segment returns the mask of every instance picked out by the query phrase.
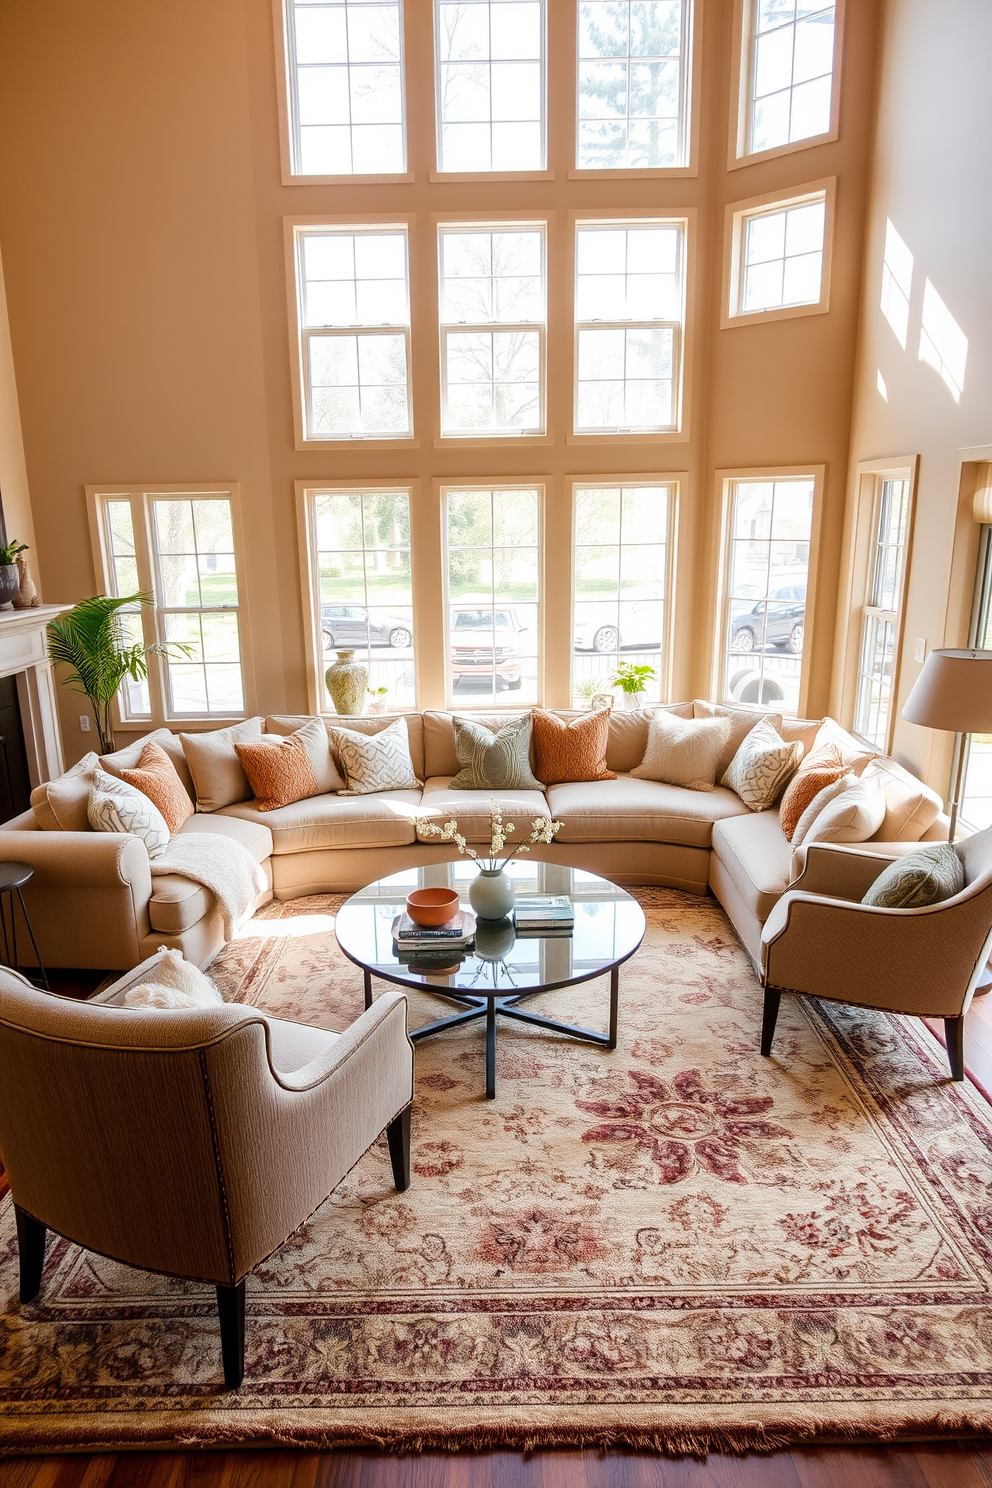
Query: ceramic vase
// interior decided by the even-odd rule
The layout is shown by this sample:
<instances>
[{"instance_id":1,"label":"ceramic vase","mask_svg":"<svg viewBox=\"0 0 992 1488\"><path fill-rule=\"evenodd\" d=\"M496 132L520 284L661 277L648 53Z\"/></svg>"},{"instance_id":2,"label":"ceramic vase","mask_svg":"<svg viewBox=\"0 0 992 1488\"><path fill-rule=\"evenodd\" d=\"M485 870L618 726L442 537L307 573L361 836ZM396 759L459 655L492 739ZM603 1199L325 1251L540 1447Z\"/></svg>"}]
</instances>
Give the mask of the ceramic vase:
<instances>
[{"instance_id":1,"label":"ceramic vase","mask_svg":"<svg viewBox=\"0 0 992 1488\"><path fill-rule=\"evenodd\" d=\"M623 700L622 706L624 711L636 711L643 707L644 703L644 692L639 692L635 693L623 692L622 696Z\"/></svg>"},{"instance_id":2,"label":"ceramic vase","mask_svg":"<svg viewBox=\"0 0 992 1488\"><path fill-rule=\"evenodd\" d=\"M337 650L337 660L325 671L325 681L329 695L338 714L360 715L364 712L367 699L368 673L366 666L353 660L355 654L354 650Z\"/></svg>"},{"instance_id":3,"label":"ceramic vase","mask_svg":"<svg viewBox=\"0 0 992 1488\"><path fill-rule=\"evenodd\" d=\"M515 902L515 893L512 880L500 869L486 869L480 868L469 889L469 899L472 907L479 919L493 921L505 919L512 912Z\"/></svg>"},{"instance_id":4,"label":"ceramic vase","mask_svg":"<svg viewBox=\"0 0 992 1488\"><path fill-rule=\"evenodd\" d=\"M20 574L16 564L0 565L0 609L10 609L20 587Z\"/></svg>"},{"instance_id":5,"label":"ceramic vase","mask_svg":"<svg viewBox=\"0 0 992 1488\"><path fill-rule=\"evenodd\" d=\"M512 920L507 917L498 921L485 920L480 918L476 927L476 937L475 954L478 959L493 963L499 963L512 951L516 941L516 931Z\"/></svg>"},{"instance_id":6,"label":"ceramic vase","mask_svg":"<svg viewBox=\"0 0 992 1488\"><path fill-rule=\"evenodd\" d=\"M16 556L16 563L19 579L18 593L13 597L13 605L15 609L21 609L39 606L40 602L37 590L30 573L25 555L21 553Z\"/></svg>"}]
</instances>

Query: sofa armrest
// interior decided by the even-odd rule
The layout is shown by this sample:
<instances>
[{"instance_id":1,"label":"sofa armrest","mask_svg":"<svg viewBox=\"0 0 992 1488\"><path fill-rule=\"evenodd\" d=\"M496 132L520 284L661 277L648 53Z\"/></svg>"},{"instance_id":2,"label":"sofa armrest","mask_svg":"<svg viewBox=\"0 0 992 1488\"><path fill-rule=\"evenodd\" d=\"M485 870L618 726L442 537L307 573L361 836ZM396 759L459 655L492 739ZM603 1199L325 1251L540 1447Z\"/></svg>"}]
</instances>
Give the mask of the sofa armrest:
<instances>
[{"instance_id":1,"label":"sofa armrest","mask_svg":"<svg viewBox=\"0 0 992 1488\"><path fill-rule=\"evenodd\" d=\"M865 892L884 870L888 862L904 854L903 849L911 850L917 847L916 843L879 843L872 846L817 843L794 850L795 875L789 889L805 893L828 896L835 899L860 902Z\"/></svg>"},{"instance_id":2,"label":"sofa armrest","mask_svg":"<svg viewBox=\"0 0 992 1488\"><path fill-rule=\"evenodd\" d=\"M407 1033L406 1015L407 999L402 993L392 991L382 995L328 1048L304 1066L289 1074L272 1071L273 1077L284 1089L292 1091L311 1091L341 1069L345 1062L352 1058L371 1059L376 1068L389 1064L404 1066L408 1058L412 1061L412 1044Z\"/></svg>"},{"instance_id":3,"label":"sofa armrest","mask_svg":"<svg viewBox=\"0 0 992 1488\"><path fill-rule=\"evenodd\" d=\"M143 842L134 835L100 832L12 831L0 830L0 861L18 861L27 863L34 871L33 886L45 888L114 888L130 885L136 904L146 904L151 894L151 876L147 851Z\"/></svg>"}]
</instances>

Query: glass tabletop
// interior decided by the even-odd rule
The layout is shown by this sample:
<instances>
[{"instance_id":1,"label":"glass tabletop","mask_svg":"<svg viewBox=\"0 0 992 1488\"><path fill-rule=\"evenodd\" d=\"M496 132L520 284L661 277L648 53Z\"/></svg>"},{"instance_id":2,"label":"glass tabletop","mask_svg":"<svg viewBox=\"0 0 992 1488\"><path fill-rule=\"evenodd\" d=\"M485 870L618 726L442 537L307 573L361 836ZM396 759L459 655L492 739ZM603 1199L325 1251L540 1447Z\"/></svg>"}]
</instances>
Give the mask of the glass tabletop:
<instances>
[{"instance_id":1,"label":"glass tabletop","mask_svg":"<svg viewBox=\"0 0 992 1488\"><path fill-rule=\"evenodd\" d=\"M597 977L633 954L644 936L645 918L638 903L621 888L589 872L530 859L507 866L518 894L566 894L573 901L574 923L570 934L537 932L517 933L512 921L478 921L474 950L406 952L401 959L393 948L392 925L395 916L403 910L407 893L418 887L451 887L459 892L462 909L469 909L468 890L477 870L466 860L411 868L375 882L351 897L336 915L337 940L350 959L375 974L397 982L482 995L558 986Z\"/></svg>"}]
</instances>

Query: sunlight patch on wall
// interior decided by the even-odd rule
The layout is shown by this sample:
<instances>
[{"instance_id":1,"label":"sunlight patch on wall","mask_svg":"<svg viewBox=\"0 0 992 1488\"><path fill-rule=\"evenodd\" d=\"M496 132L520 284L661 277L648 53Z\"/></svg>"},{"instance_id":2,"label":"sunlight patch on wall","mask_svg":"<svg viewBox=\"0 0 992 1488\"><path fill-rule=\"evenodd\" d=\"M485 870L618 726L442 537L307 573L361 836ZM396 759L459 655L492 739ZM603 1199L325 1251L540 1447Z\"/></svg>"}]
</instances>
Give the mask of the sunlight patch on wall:
<instances>
[{"instance_id":1,"label":"sunlight patch on wall","mask_svg":"<svg viewBox=\"0 0 992 1488\"><path fill-rule=\"evenodd\" d=\"M914 260L913 256L889 219L887 219L882 271L881 300L881 310L904 350L907 344L909 306Z\"/></svg>"},{"instance_id":2,"label":"sunlight patch on wall","mask_svg":"<svg viewBox=\"0 0 992 1488\"><path fill-rule=\"evenodd\" d=\"M877 369L877 389L883 400L888 401L887 387L880 369Z\"/></svg>"},{"instance_id":3,"label":"sunlight patch on wall","mask_svg":"<svg viewBox=\"0 0 992 1488\"><path fill-rule=\"evenodd\" d=\"M955 401L959 401L963 390L968 346L967 338L952 316L931 282L927 279L925 284L919 354L919 359L934 368L950 390Z\"/></svg>"}]
</instances>

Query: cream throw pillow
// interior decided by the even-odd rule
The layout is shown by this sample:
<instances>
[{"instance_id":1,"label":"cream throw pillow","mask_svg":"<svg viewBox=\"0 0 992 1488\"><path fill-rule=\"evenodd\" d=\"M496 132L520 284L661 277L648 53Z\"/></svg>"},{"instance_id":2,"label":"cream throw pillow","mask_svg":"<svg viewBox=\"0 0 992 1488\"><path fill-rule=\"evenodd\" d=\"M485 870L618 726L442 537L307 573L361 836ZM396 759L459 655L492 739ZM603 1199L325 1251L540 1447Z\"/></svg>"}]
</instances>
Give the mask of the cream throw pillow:
<instances>
[{"instance_id":1,"label":"cream throw pillow","mask_svg":"<svg viewBox=\"0 0 992 1488\"><path fill-rule=\"evenodd\" d=\"M141 838L145 845L150 859L158 858L168 845L170 838L169 828L162 814L151 800L138 789L107 773L98 766L93 771L93 784L87 808L89 822L94 831L135 835Z\"/></svg>"},{"instance_id":2,"label":"cream throw pillow","mask_svg":"<svg viewBox=\"0 0 992 1488\"><path fill-rule=\"evenodd\" d=\"M918 841L938 817L943 805L941 797L891 758L877 756L866 766L862 779L876 781L882 789L886 807L885 815L880 828L880 839L888 841Z\"/></svg>"},{"instance_id":3,"label":"cream throw pillow","mask_svg":"<svg viewBox=\"0 0 992 1488\"><path fill-rule=\"evenodd\" d=\"M874 780L845 777L850 780L847 788L822 808L805 834L802 845L809 846L815 843L854 843L867 841L876 834L885 816L885 797L880 785Z\"/></svg>"},{"instance_id":4,"label":"cream throw pillow","mask_svg":"<svg viewBox=\"0 0 992 1488\"><path fill-rule=\"evenodd\" d=\"M801 846L805 840L807 834L817 817L827 804L835 799L852 785L857 777L849 773L826 785L814 796L802 813L795 828L791 841L794 848Z\"/></svg>"},{"instance_id":5,"label":"cream throw pillow","mask_svg":"<svg viewBox=\"0 0 992 1488\"><path fill-rule=\"evenodd\" d=\"M783 718L778 714L716 704L697 699L693 703L693 717L698 718L724 717L730 721L730 734L717 769L717 778L721 778L729 767L741 744L757 723L763 721L769 722L778 733L782 730Z\"/></svg>"},{"instance_id":6,"label":"cream throw pillow","mask_svg":"<svg viewBox=\"0 0 992 1488\"><path fill-rule=\"evenodd\" d=\"M728 718L685 719L672 714L657 713L649 717L647 746L641 763L630 772L633 776L706 792L715 788L717 767L730 735L731 725Z\"/></svg>"},{"instance_id":7,"label":"cream throw pillow","mask_svg":"<svg viewBox=\"0 0 992 1488\"><path fill-rule=\"evenodd\" d=\"M747 733L720 782L733 790L752 811L761 811L773 807L799 765L804 747L799 740L786 744L768 718L763 718Z\"/></svg>"},{"instance_id":8,"label":"cream throw pillow","mask_svg":"<svg viewBox=\"0 0 992 1488\"><path fill-rule=\"evenodd\" d=\"M146 981L129 989L123 999L123 1005L130 1008L150 1008L173 1009L211 1006L221 1004L223 999L214 982L193 964L185 960L180 951L159 947L165 954Z\"/></svg>"},{"instance_id":9,"label":"cream throw pillow","mask_svg":"<svg viewBox=\"0 0 992 1488\"><path fill-rule=\"evenodd\" d=\"M410 754L408 729L405 719L401 718L377 733L368 735L328 725L328 731L341 768L347 781L347 789L341 791L340 795L357 795L375 793L393 789L414 789L422 784L415 774Z\"/></svg>"},{"instance_id":10,"label":"cream throw pillow","mask_svg":"<svg viewBox=\"0 0 992 1488\"><path fill-rule=\"evenodd\" d=\"M197 812L210 812L251 798L253 792L234 748L235 743L259 742L262 735L262 718L254 717L227 728L198 734L180 734L180 738L196 792Z\"/></svg>"}]
</instances>

